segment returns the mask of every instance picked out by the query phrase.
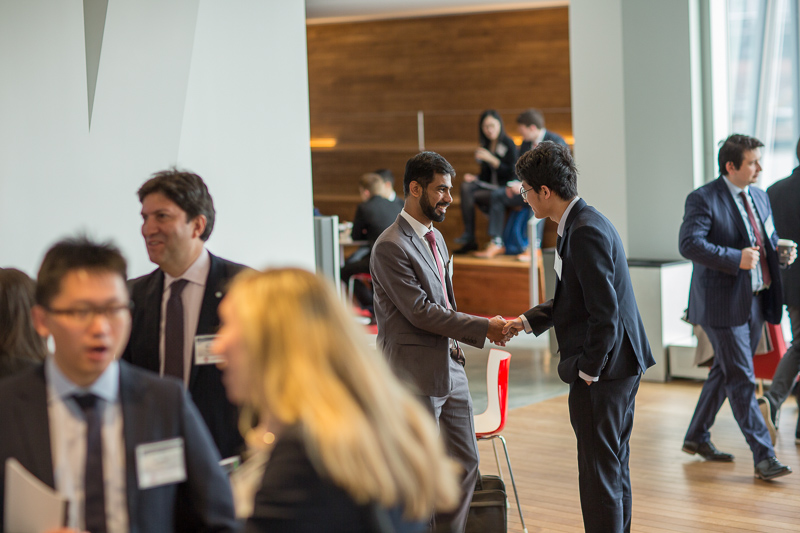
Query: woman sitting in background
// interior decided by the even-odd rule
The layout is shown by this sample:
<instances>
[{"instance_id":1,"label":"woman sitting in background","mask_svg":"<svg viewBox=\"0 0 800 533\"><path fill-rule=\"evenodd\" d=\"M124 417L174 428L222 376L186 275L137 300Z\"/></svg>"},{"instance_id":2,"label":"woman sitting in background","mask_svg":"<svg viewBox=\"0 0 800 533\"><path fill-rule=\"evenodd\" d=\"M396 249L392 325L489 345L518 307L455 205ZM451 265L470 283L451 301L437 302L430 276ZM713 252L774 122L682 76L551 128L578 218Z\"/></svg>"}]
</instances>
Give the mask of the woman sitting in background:
<instances>
[{"instance_id":1,"label":"woman sitting in background","mask_svg":"<svg viewBox=\"0 0 800 533\"><path fill-rule=\"evenodd\" d=\"M506 134L501 116L497 111L491 109L483 112L480 118L479 127L480 146L475 152L475 158L480 164L480 173L476 175L468 173L464 175L460 194L464 233L454 241L463 246L453 253L461 254L479 249L475 238L475 205L485 213L489 211L492 191L501 187L505 188L506 184L515 179L515 166L518 156L517 148L513 140Z\"/></svg>"},{"instance_id":2,"label":"woman sitting in background","mask_svg":"<svg viewBox=\"0 0 800 533\"><path fill-rule=\"evenodd\" d=\"M248 273L238 276L220 307L222 326L212 351L226 357L223 380L230 400L253 410L266 430L264 441L274 443L246 528L246 532L413 532L426 530L433 509L452 510L459 498L456 467L446 455L433 420L412 395L403 388L379 353L368 348L364 335L326 281L302 269L283 269Z\"/></svg>"},{"instance_id":3,"label":"woman sitting in background","mask_svg":"<svg viewBox=\"0 0 800 533\"><path fill-rule=\"evenodd\" d=\"M0 268L0 379L44 360L46 353L46 344L44 339L39 336L33 325L31 314L31 309L34 304L35 288L35 282L26 274L16 269L10 268Z\"/></svg>"}]
</instances>

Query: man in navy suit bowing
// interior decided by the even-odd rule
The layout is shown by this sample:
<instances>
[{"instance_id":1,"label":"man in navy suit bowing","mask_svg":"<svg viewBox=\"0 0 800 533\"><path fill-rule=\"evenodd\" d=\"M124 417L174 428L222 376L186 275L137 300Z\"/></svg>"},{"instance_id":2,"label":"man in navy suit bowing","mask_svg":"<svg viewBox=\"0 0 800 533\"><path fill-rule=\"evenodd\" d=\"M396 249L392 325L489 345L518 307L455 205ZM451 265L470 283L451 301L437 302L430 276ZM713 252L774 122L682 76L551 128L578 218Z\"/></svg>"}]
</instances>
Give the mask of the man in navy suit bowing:
<instances>
[{"instance_id":1,"label":"man in navy suit bowing","mask_svg":"<svg viewBox=\"0 0 800 533\"><path fill-rule=\"evenodd\" d=\"M197 174L171 169L154 174L137 192L142 205L142 230L149 258L160 267L148 275L129 281L129 288L134 306L131 337L122 358L137 366L182 380L191 394L223 458L233 456L241 451L243 440L238 430L238 409L228 400L215 359L204 357L219 326L218 306L231 279L245 267L218 257L206 250L205 245L213 230L215 215L213 200L203 180Z\"/></svg>"},{"instance_id":2,"label":"man in navy suit bowing","mask_svg":"<svg viewBox=\"0 0 800 533\"><path fill-rule=\"evenodd\" d=\"M780 323L782 311L782 288L776 249L778 238L774 227L769 199L765 192L753 186L758 180L762 144L758 139L734 133L722 143L718 158L720 177L694 191L687 197L684 218L680 231L680 253L693 262L688 312L688 322L701 325L708 336L715 353L714 363L704 384L690 425L685 436L683 452L699 454L707 460L729 462L734 456L718 451L711 442L709 431L721 406L727 396L734 416L753 453L756 478L769 480L791 473L791 469L777 460L766 425L755 397L755 379L752 359L760 339L765 319L771 323Z\"/></svg>"},{"instance_id":3,"label":"man in navy suit bowing","mask_svg":"<svg viewBox=\"0 0 800 533\"><path fill-rule=\"evenodd\" d=\"M569 404L570 418L577 440L581 505L585 531L608 533L630 531L632 502L629 468L629 441L632 429L635 398L642 373L655 363L649 346L633 292L621 238L609 220L577 196L577 171L568 148L552 142L543 142L521 157L516 166L517 174L524 182L523 196L538 219L548 217L558 224L558 241L555 267L557 278L554 298L528 311L506 325L505 332L524 330L539 335L554 326L560 350L559 377L570 385Z\"/></svg>"}]
</instances>

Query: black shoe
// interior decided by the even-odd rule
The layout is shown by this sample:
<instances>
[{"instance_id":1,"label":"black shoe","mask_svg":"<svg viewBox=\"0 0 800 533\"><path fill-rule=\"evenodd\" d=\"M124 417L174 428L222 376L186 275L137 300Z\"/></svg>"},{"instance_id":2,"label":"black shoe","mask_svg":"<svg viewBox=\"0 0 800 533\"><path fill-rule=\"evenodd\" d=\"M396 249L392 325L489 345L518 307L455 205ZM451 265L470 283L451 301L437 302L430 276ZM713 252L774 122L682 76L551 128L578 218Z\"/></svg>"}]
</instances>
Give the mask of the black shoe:
<instances>
[{"instance_id":1,"label":"black shoe","mask_svg":"<svg viewBox=\"0 0 800 533\"><path fill-rule=\"evenodd\" d=\"M731 454L725 453L720 451L709 441L702 443L697 443L692 441L684 440L682 451L691 455L698 454L702 456L706 460L720 462L732 462L735 457Z\"/></svg>"},{"instance_id":2,"label":"black shoe","mask_svg":"<svg viewBox=\"0 0 800 533\"><path fill-rule=\"evenodd\" d=\"M478 250L478 246L476 242L473 241L465 244L457 250L452 253L459 255L467 254L469 252Z\"/></svg>"},{"instance_id":3,"label":"black shoe","mask_svg":"<svg viewBox=\"0 0 800 533\"><path fill-rule=\"evenodd\" d=\"M764 480L771 480L786 475L791 474L792 472L791 468L779 462L777 458L775 456L761 461L755 466L755 477Z\"/></svg>"},{"instance_id":4,"label":"black shoe","mask_svg":"<svg viewBox=\"0 0 800 533\"><path fill-rule=\"evenodd\" d=\"M761 396L757 401L762 415L768 430L772 445L774 446L776 442L775 410L768 398Z\"/></svg>"}]
</instances>

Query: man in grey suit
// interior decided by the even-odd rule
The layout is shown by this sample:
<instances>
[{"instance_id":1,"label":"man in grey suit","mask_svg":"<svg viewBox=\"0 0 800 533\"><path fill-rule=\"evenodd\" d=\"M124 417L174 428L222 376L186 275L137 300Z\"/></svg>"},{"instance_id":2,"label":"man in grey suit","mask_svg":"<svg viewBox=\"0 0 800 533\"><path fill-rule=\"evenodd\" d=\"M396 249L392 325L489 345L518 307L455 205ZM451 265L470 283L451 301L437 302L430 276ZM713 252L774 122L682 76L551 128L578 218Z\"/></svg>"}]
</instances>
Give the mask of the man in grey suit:
<instances>
[{"instance_id":1,"label":"man in grey suit","mask_svg":"<svg viewBox=\"0 0 800 533\"><path fill-rule=\"evenodd\" d=\"M436 419L450 455L463 466L462 501L454 512L434 516L436 531L463 532L478 472L479 460L473 422L472 402L464 369L464 356L458 342L482 348L486 339L502 345L508 339L502 332L505 321L500 316L489 319L457 312L454 294L448 273L447 247L441 234L431 223L443 221L451 201L452 179L456 174L453 168L440 154L424 151L407 161L404 178L405 207L397 219L379 238L373 247L370 267L374 286L374 305L378 328L377 341L395 372L411 386Z\"/></svg>"},{"instance_id":2,"label":"man in grey suit","mask_svg":"<svg viewBox=\"0 0 800 533\"><path fill-rule=\"evenodd\" d=\"M795 266L779 271L783 287L784 303L787 307L791 325L793 343L784 355L775 371L769 391L758 402L774 443L775 439L775 431L776 413L788 396L800 370L800 267ZM790 176L775 183L766 190L773 210L775 230L780 237L800 242L800 166L797 166ZM800 444L800 419L799 417L795 435L796 444ZM800 142L797 143L797 156L800 161Z\"/></svg>"}]
</instances>

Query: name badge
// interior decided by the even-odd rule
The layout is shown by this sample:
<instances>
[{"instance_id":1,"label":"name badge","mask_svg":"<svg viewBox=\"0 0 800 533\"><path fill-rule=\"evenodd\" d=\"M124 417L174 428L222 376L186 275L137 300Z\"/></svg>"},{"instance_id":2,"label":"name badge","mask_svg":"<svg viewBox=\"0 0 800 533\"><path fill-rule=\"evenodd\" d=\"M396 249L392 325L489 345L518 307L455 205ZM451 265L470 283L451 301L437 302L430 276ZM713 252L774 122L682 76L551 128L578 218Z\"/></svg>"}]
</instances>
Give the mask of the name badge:
<instances>
[{"instance_id":1,"label":"name badge","mask_svg":"<svg viewBox=\"0 0 800 533\"><path fill-rule=\"evenodd\" d=\"M775 232L775 228L773 218L771 214L766 221L764 225L765 226L764 228L768 238L771 239L773 236Z\"/></svg>"},{"instance_id":2,"label":"name badge","mask_svg":"<svg viewBox=\"0 0 800 533\"><path fill-rule=\"evenodd\" d=\"M559 280L561 280L562 270L562 260L557 251L555 255L554 265L554 269L557 275Z\"/></svg>"},{"instance_id":3,"label":"name badge","mask_svg":"<svg viewBox=\"0 0 800 533\"><path fill-rule=\"evenodd\" d=\"M172 439L139 445L136 449L136 466L138 482L138 488L142 490L171 484L180 483L187 479L186 473L184 449L184 440L180 437Z\"/></svg>"},{"instance_id":4,"label":"name badge","mask_svg":"<svg viewBox=\"0 0 800 533\"><path fill-rule=\"evenodd\" d=\"M507 154L508 149L506 145L502 144L498 144L496 147L496 152L497 156L502 158L503 157Z\"/></svg>"},{"instance_id":5,"label":"name badge","mask_svg":"<svg viewBox=\"0 0 800 533\"><path fill-rule=\"evenodd\" d=\"M215 335L199 335L195 337L195 346L194 355L195 365L211 365L226 361L225 360L224 356L212 353L211 347L212 349L212 344L216 337Z\"/></svg>"}]
</instances>

